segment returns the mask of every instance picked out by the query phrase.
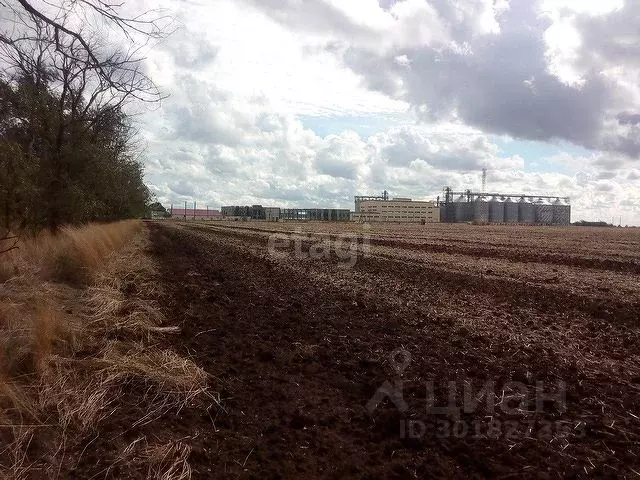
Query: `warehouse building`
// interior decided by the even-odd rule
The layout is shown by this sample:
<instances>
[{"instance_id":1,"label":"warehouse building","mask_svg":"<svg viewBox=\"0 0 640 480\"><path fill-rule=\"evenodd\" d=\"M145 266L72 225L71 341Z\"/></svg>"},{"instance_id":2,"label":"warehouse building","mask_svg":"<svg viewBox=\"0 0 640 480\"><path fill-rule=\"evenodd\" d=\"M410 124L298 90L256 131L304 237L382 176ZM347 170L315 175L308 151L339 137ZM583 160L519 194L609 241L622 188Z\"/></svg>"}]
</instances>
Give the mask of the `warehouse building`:
<instances>
[{"instance_id":1,"label":"warehouse building","mask_svg":"<svg viewBox=\"0 0 640 480\"><path fill-rule=\"evenodd\" d=\"M349 221L351 212L347 209L309 208L294 208L264 207L261 205L254 205L252 206L224 206L220 209L225 220L241 220L245 221L254 220L273 221L288 220L311 221Z\"/></svg>"},{"instance_id":2,"label":"warehouse building","mask_svg":"<svg viewBox=\"0 0 640 480\"><path fill-rule=\"evenodd\" d=\"M380 199L374 200L360 200L356 207L359 211L352 212L352 220L360 222L387 222L410 223L432 223L440 221L440 208L432 201L414 201L409 198L393 198L389 200Z\"/></svg>"},{"instance_id":3,"label":"warehouse building","mask_svg":"<svg viewBox=\"0 0 640 480\"><path fill-rule=\"evenodd\" d=\"M251 206L224 206L221 208L221 212L225 219L232 220L263 220L276 221L280 214L280 209L277 207L264 207L261 205L253 205Z\"/></svg>"},{"instance_id":4,"label":"warehouse building","mask_svg":"<svg viewBox=\"0 0 640 480\"><path fill-rule=\"evenodd\" d=\"M309 208L283 208L280 212L280 219L285 220L312 221L350 221L350 211L347 209L331 209Z\"/></svg>"},{"instance_id":5,"label":"warehouse building","mask_svg":"<svg viewBox=\"0 0 640 480\"><path fill-rule=\"evenodd\" d=\"M265 220L270 221L277 221L280 219L281 211L280 207L264 207L265 216Z\"/></svg>"}]
</instances>

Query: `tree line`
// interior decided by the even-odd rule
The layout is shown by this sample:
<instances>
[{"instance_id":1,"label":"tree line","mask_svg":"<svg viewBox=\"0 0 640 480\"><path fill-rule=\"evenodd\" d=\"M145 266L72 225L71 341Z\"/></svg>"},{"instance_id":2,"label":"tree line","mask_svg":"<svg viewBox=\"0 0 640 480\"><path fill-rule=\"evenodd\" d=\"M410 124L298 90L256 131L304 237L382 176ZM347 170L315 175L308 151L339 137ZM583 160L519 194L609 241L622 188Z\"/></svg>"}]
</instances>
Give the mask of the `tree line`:
<instances>
[{"instance_id":1,"label":"tree line","mask_svg":"<svg viewBox=\"0 0 640 480\"><path fill-rule=\"evenodd\" d=\"M152 81L143 73L139 39L160 37L156 22L138 14L130 19L119 14L117 3L112 5L99 1L72 1L62 3L53 17L24 0L15 0L6 4L0 2L5 18L12 18L0 28L0 227L5 232L37 231L45 227L55 231L62 225L96 221L107 221L142 216L148 208L150 193L143 180L142 153L129 111L133 102L157 102L161 97ZM106 41L104 35L70 28L81 18L91 18L98 17L125 33L130 46Z\"/></svg>"}]
</instances>

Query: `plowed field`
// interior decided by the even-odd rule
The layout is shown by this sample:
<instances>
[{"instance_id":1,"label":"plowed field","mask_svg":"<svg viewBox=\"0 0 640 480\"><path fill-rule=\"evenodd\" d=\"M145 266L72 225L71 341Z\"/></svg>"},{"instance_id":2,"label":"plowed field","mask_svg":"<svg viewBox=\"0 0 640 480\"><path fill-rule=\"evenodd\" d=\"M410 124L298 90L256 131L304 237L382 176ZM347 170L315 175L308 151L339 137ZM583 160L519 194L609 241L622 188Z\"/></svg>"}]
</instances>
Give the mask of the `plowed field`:
<instances>
[{"instance_id":1,"label":"plowed field","mask_svg":"<svg viewBox=\"0 0 640 480\"><path fill-rule=\"evenodd\" d=\"M161 428L192 438L191 464L194 478L338 478L517 477L546 478L585 477L638 478L640 466L640 229L610 229L443 225L410 226L313 223L281 223L236 222L201 224L150 223L154 254L162 262L167 294L162 300L164 313L183 329L174 347L187 353L213 376L212 386L221 393L221 407L205 416L186 411L180 419L166 418Z\"/></svg>"}]
</instances>

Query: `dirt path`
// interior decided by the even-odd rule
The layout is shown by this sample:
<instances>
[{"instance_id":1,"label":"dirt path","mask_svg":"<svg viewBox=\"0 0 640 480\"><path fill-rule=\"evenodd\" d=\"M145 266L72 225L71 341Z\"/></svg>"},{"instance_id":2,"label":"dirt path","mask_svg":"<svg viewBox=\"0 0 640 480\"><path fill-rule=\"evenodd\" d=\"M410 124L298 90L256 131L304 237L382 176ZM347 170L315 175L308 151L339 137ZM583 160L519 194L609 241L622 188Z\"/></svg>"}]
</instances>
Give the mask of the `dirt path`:
<instances>
[{"instance_id":1,"label":"dirt path","mask_svg":"<svg viewBox=\"0 0 640 480\"><path fill-rule=\"evenodd\" d=\"M168 295L163 299L165 313L182 326L183 334L175 347L188 353L215 378L225 411L212 412L212 420L190 411L167 426L177 435L192 435L194 447L190 458L194 478L354 478L495 477L524 476L556 478L570 476L633 477L640 469L640 392L637 326L612 324L569 305L557 315L501 293L486 301L486 292L475 292L474 283L437 285L434 279L409 265L395 270L381 259L366 259L349 270L339 268L335 261L278 260L267 255L266 244L196 229L150 224L154 254L161 259ZM457 417L427 412L429 384L433 382L436 407L444 404L449 382L454 382L456 403L462 405L465 381L472 393L469 407ZM387 398L374 408L369 402L383 385L402 394L396 405ZM565 398L536 396L536 381L547 392L557 389L558 381L566 382ZM487 402L481 393L489 381L495 397Z\"/></svg>"}]
</instances>

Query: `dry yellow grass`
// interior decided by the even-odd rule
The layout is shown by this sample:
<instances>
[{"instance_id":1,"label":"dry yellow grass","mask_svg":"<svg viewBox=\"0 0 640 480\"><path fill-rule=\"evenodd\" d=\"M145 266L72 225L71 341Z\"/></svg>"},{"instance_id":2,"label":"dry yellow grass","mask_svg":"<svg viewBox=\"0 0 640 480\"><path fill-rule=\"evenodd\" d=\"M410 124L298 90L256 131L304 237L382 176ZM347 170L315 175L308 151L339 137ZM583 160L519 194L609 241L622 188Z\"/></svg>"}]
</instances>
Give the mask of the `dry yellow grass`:
<instances>
[{"instance_id":1,"label":"dry yellow grass","mask_svg":"<svg viewBox=\"0 0 640 480\"><path fill-rule=\"evenodd\" d=\"M189 438L180 439L170 443L148 444L146 437L139 437L128 445L117 459L115 463L126 466L130 466L136 464L146 471L146 478L162 480L188 480L191 476L191 468L188 462L188 457L191 451L189 444L183 441Z\"/></svg>"},{"instance_id":2,"label":"dry yellow grass","mask_svg":"<svg viewBox=\"0 0 640 480\"><path fill-rule=\"evenodd\" d=\"M120 394L132 384L142 385L145 396L140 399L147 408L133 424L144 424L173 409L178 410L200 396L207 395L207 374L190 360L156 346L157 336L176 333L177 327L168 326L154 299L160 292L154 279L155 265L143 252L148 241L147 232L138 220L64 229L56 236L45 234L20 242L20 248L0 257L0 478L28 478L36 471L50 478L60 477L69 467L66 452L82 448L88 432L95 432L103 421L117 413ZM171 451L166 463L154 460L153 448L138 457L155 474L165 478L188 478L190 472L185 454L189 449L181 447Z\"/></svg>"},{"instance_id":3,"label":"dry yellow grass","mask_svg":"<svg viewBox=\"0 0 640 480\"><path fill-rule=\"evenodd\" d=\"M35 276L44 279L79 284L91 283L94 273L108 261L110 254L120 248L126 240L142 228L142 222L137 219L108 224L94 224L81 227L65 227L56 236L45 231L36 237L19 240L17 248L0 256L0 281L6 281L16 278Z\"/></svg>"}]
</instances>

